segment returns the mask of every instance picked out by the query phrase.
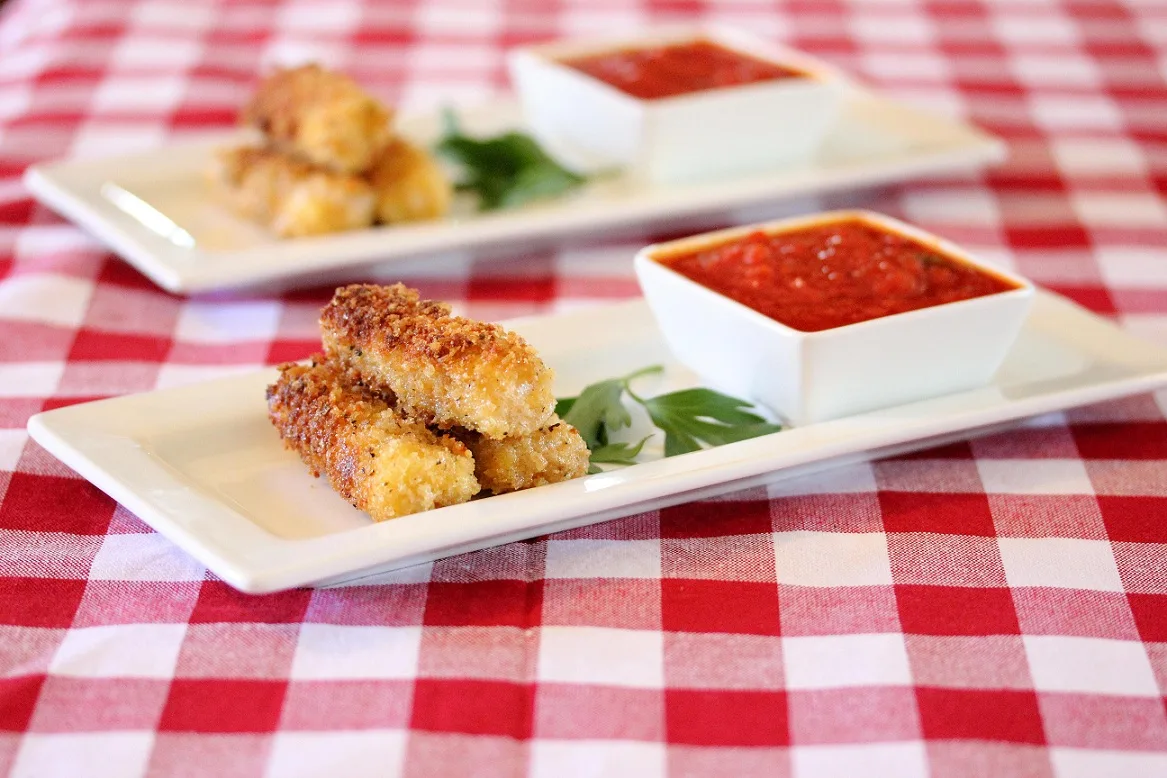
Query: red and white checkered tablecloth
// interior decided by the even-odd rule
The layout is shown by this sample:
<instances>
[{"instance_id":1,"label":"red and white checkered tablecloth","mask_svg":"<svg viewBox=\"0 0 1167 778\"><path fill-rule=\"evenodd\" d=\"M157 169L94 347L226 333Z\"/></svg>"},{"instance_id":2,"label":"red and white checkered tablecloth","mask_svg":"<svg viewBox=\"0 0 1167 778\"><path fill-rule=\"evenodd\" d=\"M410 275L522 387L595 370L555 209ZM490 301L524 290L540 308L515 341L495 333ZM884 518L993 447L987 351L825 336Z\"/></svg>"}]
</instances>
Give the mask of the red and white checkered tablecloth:
<instances>
[{"instance_id":1,"label":"red and white checkered tablecloth","mask_svg":"<svg viewBox=\"0 0 1167 778\"><path fill-rule=\"evenodd\" d=\"M525 41L687 18L722 21L819 54L889 94L976 122L1008 140L1012 157L994 172L782 205L767 214L853 203L893 213L955 240L1167 346L1167 3L1111 0L696 1L417 0L377 3L168 0L8 0L0 14L0 771L16 776L800 776L1167 776L1167 393L1046 416L1008 433L444 560L358 586L255 597L236 593L28 439L24 425L32 413L81 401L184 383L306 355L316 347L315 315L331 290L182 299L161 292L85 234L32 202L19 182L25 165L48 158L132 150L229 123L266 63L312 57L346 70L405 109L486 98L504 89L502 51ZM637 295L629 259L642 239L598 236L551 251L517 247L498 257L448 256L403 280L485 319L548 311Z\"/></svg>"}]
</instances>

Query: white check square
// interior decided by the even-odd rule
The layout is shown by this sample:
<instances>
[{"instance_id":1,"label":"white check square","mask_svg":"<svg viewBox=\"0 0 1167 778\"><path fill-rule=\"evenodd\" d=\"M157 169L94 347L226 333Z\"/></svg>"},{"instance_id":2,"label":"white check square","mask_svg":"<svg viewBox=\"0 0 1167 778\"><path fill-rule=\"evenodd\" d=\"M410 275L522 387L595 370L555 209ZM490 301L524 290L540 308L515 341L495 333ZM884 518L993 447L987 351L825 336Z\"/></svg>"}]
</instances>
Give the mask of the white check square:
<instances>
[{"instance_id":1,"label":"white check square","mask_svg":"<svg viewBox=\"0 0 1167 778\"><path fill-rule=\"evenodd\" d=\"M346 57L346 47L340 43L318 38L314 39L303 36L297 37L279 37L265 48L260 67L266 70L275 67L292 67L314 62L319 63L326 67L336 68Z\"/></svg>"},{"instance_id":2,"label":"white check square","mask_svg":"<svg viewBox=\"0 0 1167 778\"><path fill-rule=\"evenodd\" d=\"M1095 87L1100 83L1100 76L1093 60L1083 55L1076 55L1060 51L1055 54L1029 53L1019 53L1009 58L1012 69L1020 81L1028 85L1037 85L1045 89L1050 89L1056 86L1075 86L1088 88Z\"/></svg>"},{"instance_id":3,"label":"white check square","mask_svg":"<svg viewBox=\"0 0 1167 778\"><path fill-rule=\"evenodd\" d=\"M17 234L14 247L14 253L17 258L34 258L48 254L72 252L97 252L103 250L96 238L68 223L58 225L54 224L22 228ZM35 143L38 137L45 134L43 130L38 130L37 134L28 136L29 143ZM59 149L61 144L53 143L52 148ZM70 148L76 150L75 142ZM74 132L72 139L78 137Z\"/></svg>"},{"instance_id":4,"label":"white check square","mask_svg":"<svg viewBox=\"0 0 1167 778\"><path fill-rule=\"evenodd\" d=\"M1124 125L1123 116L1114 102L1104 97L1084 95L1070 97L1036 93L1028 100L1032 117L1039 126L1052 131L1099 129L1121 131Z\"/></svg>"},{"instance_id":5,"label":"white check square","mask_svg":"<svg viewBox=\"0 0 1167 778\"><path fill-rule=\"evenodd\" d=\"M546 578L623 578L658 579L661 575L661 546L658 540L621 540L579 539L575 540L548 540L546 550L545 573Z\"/></svg>"},{"instance_id":6,"label":"white check square","mask_svg":"<svg viewBox=\"0 0 1167 778\"><path fill-rule=\"evenodd\" d=\"M332 731L328 732L290 731L277 732L273 738L270 756L265 774L271 778L312 778L325 775L345 776L345 778L376 778L400 774L404 761L406 736L401 730L369 730L365 731Z\"/></svg>"},{"instance_id":7,"label":"white check square","mask_svg":"<svg viewBox=\"0 0 1167 778\"><path fill-rule=\"evenodd\" d=\"M1084 465L1080 459L978 459L977 467L986 492L1001 494L1073 495L1074 494L1094 494L1092 483Z\"/></svg>"},{"instance_id":8,"label":"white check square","mask_svg":"<svg viewBox=\"0 0 1167 778\"><path fill-rule=\"evenodd\" d=\"M845 533L799 531L775 533L774 540L778 583L805 586L847 586L892 585L892 580L886 535L882 533Z\"/></svg>"},{"instance_id":9,"label":"white check square","mask_svg":"<svg viewBox=\"0 0 1167 778\"><path fill-rule=\"evenodd\" d=\"M155 125L125 122L83 123L75 134L70 149L70 156L110 156L123 153L127 154L140 153L143 148L153 148L161 145L167 140L167 131L165 125L159 124ZM168 101L162 104L153 106L150 110L164 111Z\"/></svg>"},{"instance_id":10,"label":"white check square","mask_svg":"<svg viewBox=\"0 0 1167 778\"><path fill-rule=\"evenodd\" d=\"M1057 778L1097 778L1101 776L1120 776L1124 778L1161 778L1167 774L1167 753L1142 753L1111 750L1085 749L1054 747L1049 754Z\"/></svg>"},{"instance_id":11,"label":"white check square","mask_svg":"<svg viewBox=\"0 0 1167 778\"><path fill-rule=\"evenodd\" d=\"M415 12L414 22L419 29L445 36L457 30L472 32L475 36L486 35L501 28L503 21L502 7L493 3L479 3L458 7L445 7L439 4L425 4ZM418 47L431 46L435 44L414 44Z\"/></svg>"},{"instance_id":12,"label":"white check square","mask_svg":"<svg viewBox=\"0 0 1167 778\"><path fill-rule=\"evenodd\" d=\"M1133 141L1123 138L1091 138L1087 139L1071 138L1049 140L1049 147L1060 169L1068 174L1145 176L1147 172L1147 161L1139 146Z\"/></svg>"},{"instance_id":13,"label":"white check square","mask_svg":"<svg viewBox=\"0 0 1167 778\"><path fill-rule=\"evenodd\" d=\"M345 33L358 28L361 22L360 6L344 4L334 4L327 13L320 13L318 7L312 4L288 3L280 7L277 25L283 30L298 30L317 36L327 33L332 34Z\"/></svg>"},{"instance_id":14,"label":"white check square","mask_svg":"<svg viewBox=\"0 0 1167 778\"><path fill-rule=\"evenodd\" d=\"M298 680L377 679L397 679L412 678L416 675L421 639L421 628L416 626L357 626L314 623L304 623L301 628L291 669L291 678Z\"/></svg>"},{"instance_id":15,"label":"white check square","mask_svg":"<svg viewBox=\"0 0 1167 778\"><path fill-rule=\"evenodd\" d=\"M544 682L580 683L647 688L662 688L664 680L663 661L663 636L661 632L596 627L544 626L541 631L537 671L538 678Z\"/></svg>"},{"instance_id":16,"label":"white check square","mask_svg":"<svg viewBox=\"0 0 1167 778\"><path fill-rule=\"evenodd\" d=\"M1050 587L1122 592L1123 586L1109 541L1051 537L1045 538L1024 538L1000 537L998 541L1007 581L1011 587Z\"/></svg>"},{"instance_id":17,"label":"white check square","mask_svg":"<svg viewBox=\"0 0 1167 778\"><path fill-rule=\"evenodd\" d=\"M873 50L863 53L861 60L863 69L866 73L882 79L893 79L918 78L926 74L930 80L946 80L951 78L951 60L937 52L927 51L911 51L897 50L891 51Z\"/></svg>"},{"instance_id":18,"label":"white check square","mask_svg":"<svg viewBox=\"0 0 1167 778\"><path fill-rule=\"evenodd\" d=\"M993 26L996 36L1007 42L1017 44L1062 44L1073 45L1078 43L1079 37L1077 27L1069 20L1055 13L1052 6L1046 6L1047 12L1039 15L1033 14L1018 15L1000 14L993 19Z\"/></svg>"},{"instance_id":19,"label":"white check square","mask_svg":"<svg viewBox=\"0 0 1167 778\"><path fill-rule=\"evenodd\" d=\"M911 683L911 674L904 638L899 633L783 637L782 647L787 689L826 689L865 686L907 685Z\"/></svg>"},{"instance_id":20,"label":"white check square","mask_svg":"<svg viewBox=\"0 0 1167 778\"><path fill-rule=\"evenodd\" d=\"M28 433L23 429L0 429L0 470L15 472L25 445L29 438Z\"/></svg>"},{"instance_id":21,"label":"white check square","mask_svg":"<svg viewBox=\"0 0 1167 778\"><path fill-rule=\"evenodd\" d=\"M155 389L162 389L201 383L228 376L252 373L261 368L261 365L251 364L225 365L190 365L165 363L158 367L155 383Z\"/></svg>"},{"instance_id":22,"label":"white check square","mask_svg":"<svg viewBox=\"0 0 1167 778\"><path fill-rule=\"evenodd\" d=\"M101 112L129 112L139 110L149 110L162 111L176 104L186 92L186 77L182 75L152 75L134 76L111 74L103 79L93 94L92 101L94 109Z\"/></svg>"},{"instance_id":23,"label":"white check square","mask_svg":"<svg viewBox=\"0 0 1167 778\"><path fill-rule=\"evenodd\" d=\"M874 471L869 463L859 463L842 467L828 469L824 471L794 478L784 479L767 486L767 496L771 499L787 496L792 496L874 493L877 489Z\"/></svg>"},{"instance_id":24,"label":"white check square","mask_svg":"<svg viewBox=\"0 0 1167 778\"><path fill-rule=\"evenodd\" d=\"M203 29L215 22L218 9L190 4L183 4L181 13L175 13L173 5L147 3L134 5L129 15L135 25L146 28L158 26L168 28ZM177 36L167 36L166 41L174 41Z\"/></svg>"},{"instance_id":25,"label":"white check square","mask_svg":"<svg viewBox=\"0 0 1167 778\"><path fill-rule=\"evenodd\" d=\"M1167 286L1167 263L1162 261L1162 250L1155 247L1104 247L1098 248L1095 254L1101 274L1108 285L1138 287L1160 287Z\"/></svg>"},{"instance_id":26,"label":"white check square","mask_svg":"<svg viewBox=\"0 0 1167 778\"><path fill-rule=\"evenodd\" d=\"M1071 202L1077 215L1086 225L1101 228L1136 228L1155 229L1167 226L1167 209L1158 195L1150 192L1100 192L1079 190L1072 193Z\"/></svg>"},{"instance_id":27,"label":"white check square","mask_svg":"<svg viewBox=\"0 0 1167 778\"><path fill-rule=\"evenodd\" d=\"M173 675L186 630L186 624L120 624L73 628L67 632L50 663L50 672L58 675L88 677L116 677L169 679Z\"/></svg>"},{"instance_id":28,"label":"white check square","mask_svg":"<svg viewBox=\"0 0 1167 778\"><path fill-rule=\"evenodd\" d=\"M885 10L877 13L865 15L857 14L852 18L850 28L856 37L866 42L896 43L901 45L906 43L927 44L934 40L935 33L930 20L926 15L914 14L896 14L893 21L889 19ZM857 11L863 6L852 6Z\"/></svg>"},{"instance_id":29,"label":"white check square","mask_svg":"<svg viewBox=\"0 0 1167 778\"><path fill-rule=\"evenodd\" d=\"M914 221L928 223L940 223L968 227L988 227L1000 225L1001 220L998 202L989 189L982 187L967 186L958 188L952 187L920 188L904 193L903 206L908 217Z\"/></svg>"},{"instance_id":30,"label":"white check square","mask_svg":"<svg viewBox=\"0 0 1167 778\"><path fill-rule=\"evenodd\" d=\"M94 285L90 281L47 273L20 275L5 280L0 287L0 319L32 322L74 328L83 323Z\"/></svg>"},{"instance_id":31,"label":"white check square","mask_svg":"<svg viewBox=\"0 0 1167 778\"><path fill-rule=\"evenodd\" d=\"M29 733L24 736L8 778L43 778L47 776L85 776L89 778L117 778L145 775L154 739L154 732L126 731L74 734L51 734Z\"/></svg>"},{"instance_id":32,"label":"white check square","mask_svg":"<svg viewBox=\"0 0 1167 778\"><path fill-rule=\"evenodd\" d=\"M139 68L152 68L158 71L169 69L184 69L196 64L205 53L205 48L199 40L182 40L176 37L156 38L143 35L139 36L131 36L124 37L113 53L111 64L118 68L130 69ZM172 24L180 19L182 23L188 23L187 12L180 15L171 14L173 20L165 23Z\"/></svg>"},{"instance_id":33,"label":"white check square","mask_svg":"<svg viewBox=\"0 0 1167 778\"><path fill-rule=\"evenodd\" d=\"M794 778L851 778L858 775L867 778L923 778L929 774L924 746L919 742L905 743L837 744L817 746L797 746L791 749Z\"/></svg>"},{"instance_id":34,"label":"white check square","mask_svg":"<svg viewBox=\"0 0 1167 778\"><path fill-rule=\"evenodd\" d=\"M532 743L531 750L530 778L594 778L600 776L636 776L640 778L654 778L665 775L665 746L660 743L604 740L537 740Z\"/></svg>"},{"instance_id":35,"label":"white check square","mask_svg":"<svg viewBox=\"0 0 1167 778\"><path fill-rule=\"evenodd\" d=\"M211 303L189 302L182 308L175 330L175 339L203 343L222 343L271 339L277 332L281 308L279 303L263 301L259 302L219 302Z\"/></svg>"},{"instance_id":36,"label":"white check square","mask_svg":"<svg viewBox=\"0 0 1167 778\"><path fill-rule=\"evenodd\" d=\"M25 362L19 363L0 364L0 397L24 397L47 396L53 395L59 384L65 368L65 362Z\"/></svg>"},{"instance_id":37,"label":"white check square","mask_svg":"<svg viewBox=\"0 0 1167 778\"><path fill-rule=\"evenodd\" d=\"M159 533L140 533L112 534L106 536L90 568L89 577L93 580L149 581L201 581L205 576L205 568Z\"/></svg>"},{"instance_id":38,"label":"white check square","mask_svg":"<svg viewBox=\"0 0 1167 778\"><path fill-rule=\"evenodd\" d=\"M1060 636L1022 636L1035 689L1041 691L1155 697L1160 694L1146 651L1140 642L1095 638Z\"/></svg>"}]
</instances>

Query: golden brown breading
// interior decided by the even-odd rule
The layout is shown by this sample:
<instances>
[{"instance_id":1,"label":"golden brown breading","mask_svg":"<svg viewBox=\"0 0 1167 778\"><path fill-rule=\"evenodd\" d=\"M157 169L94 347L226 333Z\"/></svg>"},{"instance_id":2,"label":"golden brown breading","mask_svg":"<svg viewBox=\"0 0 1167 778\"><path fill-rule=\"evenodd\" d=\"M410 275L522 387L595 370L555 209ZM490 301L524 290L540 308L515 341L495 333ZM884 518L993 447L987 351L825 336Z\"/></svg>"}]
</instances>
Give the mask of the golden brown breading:
<instances>
[{"instance_id":1,"label":"golden brown breading","mask_svg":"<svg viewBox=\"0 0 1167 778\"><path fill-rule=\"evenodd\" d=\"M452 185L437 161L423 149L400 139L394 139L378 157L370 173L370 179L377 198L377 216L381 221L389 224L432 219L445 215L450 206L453 194Z\"/></svg>"},{"instance_id":2,"label":"golden brown breading","mask_svg":"<svg viewBox=\"0 0 1167 778\"><path fill-rule=\"evenodd\" d=\"M267 389L269 416L288 448L296 451L317 477L323 473L339 495L378 521L467 501L481 489L474 476L474 459L465 445L449 437L436 435L421 424L402 417L382 399L362 388L346 382L342 371L317 356L310 365L289 364L282 366L278 381Z\"/></svg>"},{"instance_id":3,"label":"golden brown breading","mask_svg":"<svg viewBox=\"0 0 1167 778\"><path fill-rule=\"evenodd\" d=\"M324 171L270 149L251 147L241 147L220 151L217 183L230 204L245 217L261 222L282 237L302 236L369 227L373 223L375 199L370 185L359 177Z\"/></svg>"},{"instance_id":4,"label":"golden brown breading","mask_svg":"<svg viewBox=\"0 0 1167 778\"><path fill-rule=\"evenodd\" d=\"M359 173L366 171L391 137L392 112L365 92L349 77L312 65L278 70L263 81L242 113L242 122L257 128L284 150L293 152L311 162L340 172Z\"/></svg>"},{"instance_id":5,"label":"golden brown breading","mask_svg":"<svg viewBox=\"0 0 1167 778\"><path fill-rule=\"evenodd\" d=\"M553 416L552 424L529 435L492 440L472 432L455 433L455 437L463 441L472 452L475 462L475 475L483 489L498 494L560 482L585 475L589 465L589 450L576 428Z\"/></svg>"},{"instance_id":6,"label":"golden brown breading","mask_svg":"<svg viewBox=\"0 0 1167 778\"><path fill-rule=\"evenodd\" d=\"M554 412L553 373L522 338L496 325L453 316L446 304L421 300L418 293L400 284L390 286L356 285L340 288L323 312L320 321L325 351L371 389L395 395L399 409L406 415L446 429L459 425L492 438L529 434L547 425Z\"/></svg>"}]
</instances>

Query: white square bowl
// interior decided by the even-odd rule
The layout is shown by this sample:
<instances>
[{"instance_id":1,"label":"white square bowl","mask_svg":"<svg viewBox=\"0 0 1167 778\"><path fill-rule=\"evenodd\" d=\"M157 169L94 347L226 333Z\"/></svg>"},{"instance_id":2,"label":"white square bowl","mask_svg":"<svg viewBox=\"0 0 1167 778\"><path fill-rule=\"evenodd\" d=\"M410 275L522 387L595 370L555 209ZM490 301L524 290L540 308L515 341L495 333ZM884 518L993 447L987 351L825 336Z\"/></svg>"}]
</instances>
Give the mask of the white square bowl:
<instances>
[{"instance_id":1,"label":"white square bowl","mask_svg":"<svg viewBox=\"0 0 1167 778\"><path fill-rule=\"evenodd\" d=\"M1033 299L1035 289L1027 280L984 263L955 245L892 218L865 211L839 211L708 233L643 248L634 259L638 281L669 345L678 360L700 375L705 382L730 394L759 401L795 427L979 387L990 381L1021 329ZM659 262L657 258L716 246L758 231L773 235L825 223L852 219L918 241L946 256L988 272L1016 285L1015 289L971 299L914 310L815 332L798 331L689 279Z\"/></svg>"},{"instance_id":2,"label":"white square bowl","mask_svg":"<svg viewBox=\"0 0 1167 778\"><path fill-rule=\"evenodd\" d=\"M845 89L845 79L835 70L803 53L774 46L732 29L677 26L635 36L597 40L568 40L514 49L508 56L508 68L532 134L553 153L569 157L574 166L589 172L624 167L635 179L655 183L681 183L769 170L811 160L837 118ZM717 88L656 99L640 99L563 63L576 57L686 42L703 39L740 53L805 73L804 77L785 78Z\"/></svg>"}]
</instances>

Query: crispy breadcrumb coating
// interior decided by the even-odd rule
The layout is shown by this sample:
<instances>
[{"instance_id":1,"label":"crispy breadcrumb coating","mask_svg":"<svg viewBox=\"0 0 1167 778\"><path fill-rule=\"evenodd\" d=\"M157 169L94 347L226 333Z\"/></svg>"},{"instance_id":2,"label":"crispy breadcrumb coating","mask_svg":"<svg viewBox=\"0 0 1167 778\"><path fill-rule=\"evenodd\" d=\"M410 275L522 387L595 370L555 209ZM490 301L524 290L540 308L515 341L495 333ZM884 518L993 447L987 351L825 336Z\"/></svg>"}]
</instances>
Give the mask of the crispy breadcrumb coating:
<instances>
[{"instance_id":1,"label":"crispy breadcrumb coating","mask_svg":"<svg viewBox=\"0 0 1167 778\"><path fill-rule=\"evenodd\" d=\"M498 494L560 482L585 475L589 465L589 450L576 428L553 416L552 424L529 435L492 440L468 431L454 432L454 436L463 441L472 452L475 462L475 475L483 489Z\"/></svg>"},{"instance_id":2,"label":"crispy breadcrumb coating","mask_svg":"<svg viewBox=\"0 0 1167 778\"><path fill-rule=\"evenodd\" d=\"M381 398L346 381L342 371L317 356L310 365L289 364L282 366L278 381L267 389L269 416L288 448L295 450L316 476L323 474L342 497L375 520L382 521L433 508L465 502L481 489L474 475L474 459L465 445L450 437L436 435L420 423L402 417Z\"/></svg>"},{"instance_id":3,"label":"crispy breadcrumb coating","mask_svg":"<svg viewBox=\"0 0 1167 778\"><path fill-rule=\"evenodd\" d=\"M278 70L263 81L242 113L242 122L257 128L282 149L294 153L315 164L346 173L361 173L367 171L391 137L392 112L361 89L352 79L314 64Z\"/></svg>"},{"instance_id":4,"label":"crispy breadcrumb coating","mask_svg":"<svg viewBox=\"0 0 1167 778\"><path fill-rule=\"evenodd\" d=\"M373 222L375 199L370 185L359 177L324 171L271 149L252 147L241 147L220 151L218 158L217 183L228 201L240 214L262 223L281 237L295 237L370 227Z\"/></svg>"},{"instance_id":5,"label":"crispy breadcrumb coating","mask_svg":"<svg viewBox=\"0 0 1167 778\"><path fill-rule=\"evenodd\" d=\"M553 373L522 338L496 325L453 316L447 304L421 300L419 294L401 284L391 286L355 285L339 288L319 319L326 353L373 390L393 394L402 413L444 429L460 426L493 438L529 434L547 425L554 413Z\"/></svg>"},{"instance_id":6,"label":"crispy breadcrumb coating","mask_svg":"<svg viewBox=\"0 0 1167 778\"><path fill-rule=\"evenodd\" d=\"M453 194L451 182L435 159L423 149L400 139L394 139L378 157L369 175L376 197L376 213L381 221L389 224L434 219L445 215L449 209Z\"/></svg>"}]
</instances>

